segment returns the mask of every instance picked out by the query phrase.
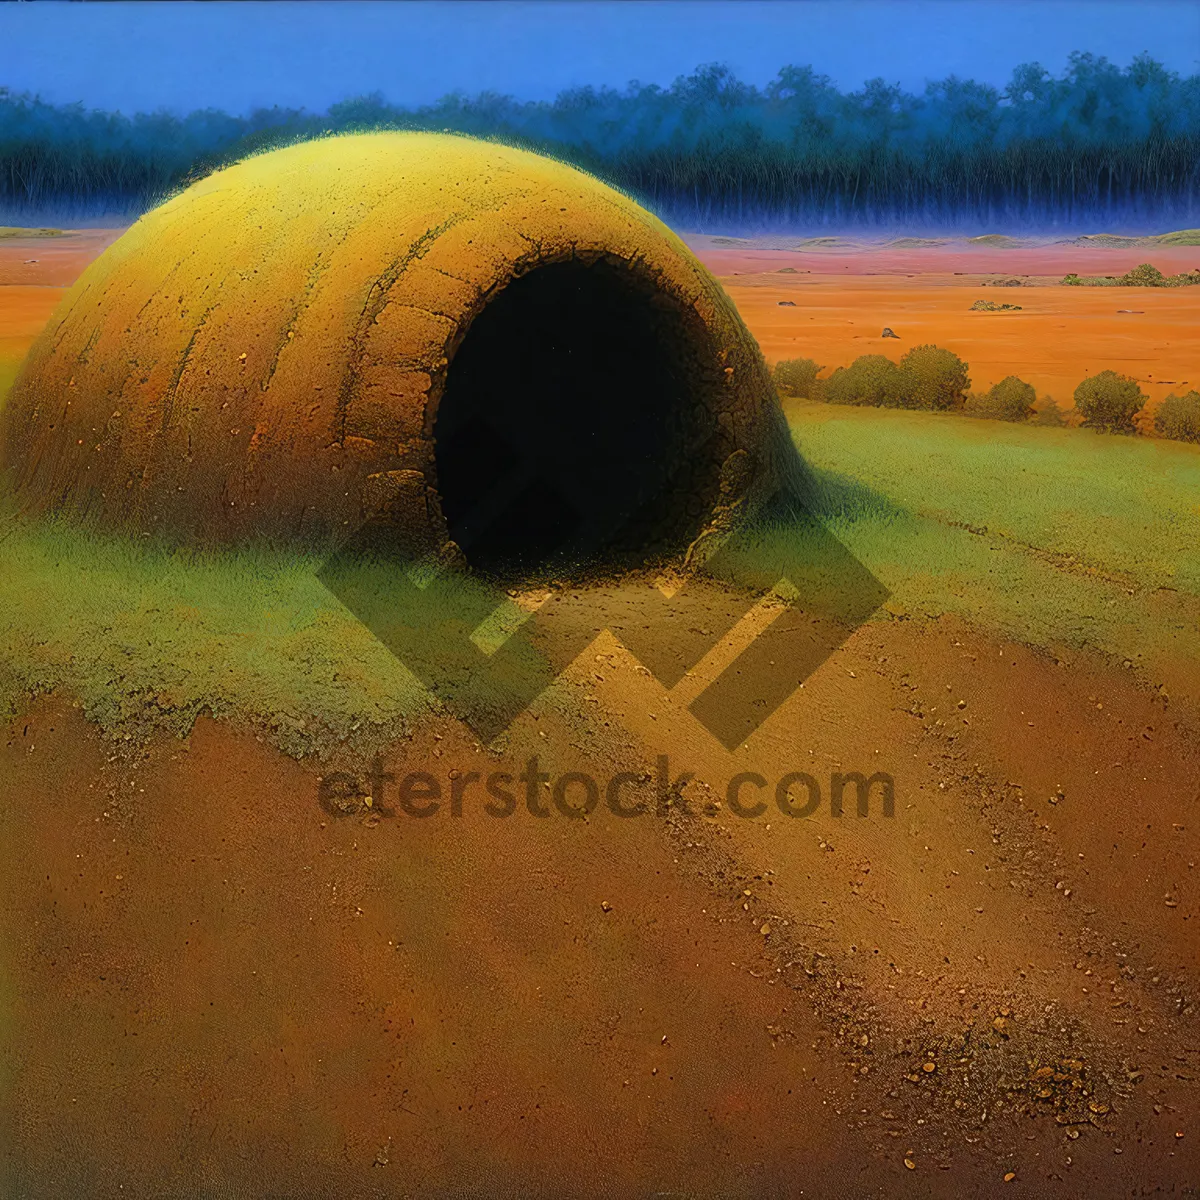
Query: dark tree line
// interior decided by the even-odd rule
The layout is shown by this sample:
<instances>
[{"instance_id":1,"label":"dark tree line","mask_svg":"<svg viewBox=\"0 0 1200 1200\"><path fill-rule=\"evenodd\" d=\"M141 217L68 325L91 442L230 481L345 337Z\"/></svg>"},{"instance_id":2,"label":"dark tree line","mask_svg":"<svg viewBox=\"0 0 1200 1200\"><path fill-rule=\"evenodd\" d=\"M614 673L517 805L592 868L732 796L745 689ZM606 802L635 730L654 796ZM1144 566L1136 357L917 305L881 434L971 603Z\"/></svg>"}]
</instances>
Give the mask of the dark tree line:
<instances>
[{"instance_id":1,"label":"dark tree line","mask_svg":"<svg viewBox=\"0 0 1200 1200\"><path fill-rule=\"evenodd\" d=\"M547 151L600 175L681 227L727 232L776 227L1059 225L1186 222L1200 214L1200 76L1182 77L1143 55L1124 69L1088 54L1074 54L1058 79L1036 63L1019 66L1004 90L951 76L914 95L877 79L848 94L808 67L786 67L763 89L740 82L724 66L706 66L666 88L633 84L624 90L584 88L561 93L554 102L523 102L497 94L449 95L433 106L399 109L377 94L333 105L325 115L276 108L237 118L211 109L179 117L164 113L127 117L44 102L0 89L0 205L10 210L65 209L140 211L190 180L251 151L333 132L380 128L451 130Z\"/></svg>"}]
</instances>

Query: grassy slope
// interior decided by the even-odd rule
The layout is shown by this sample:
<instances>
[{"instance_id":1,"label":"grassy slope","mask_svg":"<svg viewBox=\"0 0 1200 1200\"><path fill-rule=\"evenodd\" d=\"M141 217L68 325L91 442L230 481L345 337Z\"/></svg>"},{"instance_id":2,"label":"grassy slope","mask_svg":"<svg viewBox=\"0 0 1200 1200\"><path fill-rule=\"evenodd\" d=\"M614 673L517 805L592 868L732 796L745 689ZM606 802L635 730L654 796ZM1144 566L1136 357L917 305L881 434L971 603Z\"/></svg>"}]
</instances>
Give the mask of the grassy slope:
<instances>
[{"instance_id":1,"label":"grassy slope","mask_svg":"<svg viewBox=\"0 0 1200 1200\"><path fill-rule=\"evenodd\" d=\"M9 357L0 353L0 406L2 406L5 398L13 383L22 360L17 357Z\"/></svg>"},{"instance_id":2,"label":"grassy slope","mask_svg":"<svg viewBox=\"0 0 1200 1200\"><path fill-rule=\"evenodd\" d=\"M365 628L352 618L313 575L320 563L269 552L190 557L128 542L109 542L69 529L9 521L0 531L0 709L12 707L23 693L63 688L78 697L88 715L112 732L136 734L146 723L188 726L201 709L242 715L268 723L279 743L298 752L367 727L380 733L399 733L408 719L429 707L423 688Z\"/></svg>"},{"instance_id":3,"label":"grassy slope","mask_svg":"<svg viewBox=\"0 0 1200 1200\"><path fill-rule=\"evenodd\" d=\"M1078 430L1035 429L936 415L798 405L790 412L798 442L821 479L824 523L893 592L884 612L904 616L956 614L995 632L1040 646L1086 646L1143 665L1196 658L1200 600L1200 449L1183 445L1101 436ZM67 528L0 522L0 708L12 709L29 692L61 688L77 696L90 716L120 735L159 723L184 729L202 708L264 721L282 746L298 753L344 737L393 735L430 707L424 688L315 579L317 562L265 550L208 556L174 554L147 544L111 543ZM794 529L771 536L796 538Z\"/></svg>"},{"instance_id":4,"label":"grassy slope","mask_svg":"<svg viewBox=\"0 0 1200 1200\"><path fill-rule=\"evenodd\" d=\"M1090 646L1119 659L1161 661L1164 656L1197 657L1196 623L1200 608L1200 451L1188 445L1099 435L1083 430L1031 428L938 415L797 405L790 412L797 440L808 460L828 479L832 530L894 593L889 607L902 613L956 613L1006 635L1040 645ZM837 497L844 493L855 498L844 514L837 514Z\"/></svg>"}]
</instances>

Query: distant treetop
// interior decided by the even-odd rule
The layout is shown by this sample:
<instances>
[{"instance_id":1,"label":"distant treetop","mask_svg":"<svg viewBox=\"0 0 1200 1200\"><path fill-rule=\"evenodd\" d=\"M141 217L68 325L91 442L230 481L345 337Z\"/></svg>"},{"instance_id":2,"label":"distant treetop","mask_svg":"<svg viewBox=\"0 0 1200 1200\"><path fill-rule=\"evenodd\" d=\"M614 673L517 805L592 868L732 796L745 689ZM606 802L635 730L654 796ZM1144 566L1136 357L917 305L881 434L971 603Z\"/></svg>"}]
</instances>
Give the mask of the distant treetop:
<instances>
[{"instance_id":1,"label":"distant treetop","mask_svg":"<svg viewBox=\"0 0 1200 1200\"><path fill-rule=\"evenodd\" d=\"M274 107L240 118L210 109L179 117L165 113L121 115L50 104L0 88L0 207L145 208L186 181L255 150L333 132L379 128L447 130L494 138L545 151L599 174L684 228L715 230L761 226L930 224L986 226L1048 223L1181 221L1200 212L1200 75L1182 77L1143 54L1124 69L1101 57L1075 52L1057 79L1036 62L1018 66L1005 89L951 76L914 95L877 78L846 94L811 67L786 66L762 89L738 80L727 67L711 63L667 86L631 84L625 89L582 87L563 92L553 102L528 102L492 93L448 95L436 104L410 110L393 106L379 92L335 104L324 115Z\"/></svg>"}]
</instances>

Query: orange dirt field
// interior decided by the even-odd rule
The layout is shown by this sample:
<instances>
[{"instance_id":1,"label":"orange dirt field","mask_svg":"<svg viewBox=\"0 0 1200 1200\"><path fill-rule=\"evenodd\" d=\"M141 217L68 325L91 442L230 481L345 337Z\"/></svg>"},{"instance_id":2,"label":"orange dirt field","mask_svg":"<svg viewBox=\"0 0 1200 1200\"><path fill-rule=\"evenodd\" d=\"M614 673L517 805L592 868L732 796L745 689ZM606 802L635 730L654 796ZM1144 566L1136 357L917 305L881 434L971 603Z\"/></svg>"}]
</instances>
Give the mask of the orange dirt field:
<instances>
[{"instance_id":1,"label":"orange dirt field","mask_svg":"<svg viewBox=\"0 0 1200 1200\"><path fill-rule=\"evenodd\" d=\"M1026 1197L1195 1196L1200 1175L1200 826L1200 708L1087 654L1030 650L948 618L865 624L737 750L727 753L686 708L742 647L729 637L669 693L607 632L488 750L451 716L431 718L381 754L393 773L519 770L534 753L548 772L645 773L664 754L696 812L621 821L602 806L586 820L485 817L468 791L462 817L331 816L318 805L319 776L365 762L296 760L270 747L267 732L202 717L188 736L116 744L83 719L70 696L40 697L0 733L0 1009L11 1014L0 1071L0 1193L18 1196L419 1196ZM1064 404L1088 368L1181 380L1198 373L1193 314L1200 290L988 288L951 271L981 264L921 250L925 277L869 273L897 258L848 257L862 270L778 276L781 265L810 269L812 253L704 249L769 357L805 353L829 366L932 339L969 359L976 387L1015 370ZM896 778L895 815L735 818L721 801L733 774L885 770ZM30 276L30 250L0 241L0 338L29 339L66 283L64 259ZM1199 255L1103 251L1111 274L1144 260L1190 268ZM1023 304L1023 313L966 313L976 296ZM75 243L76 268L112 237L106 230ZM1098 271L1092 247L1063 269Z\"/></svg>"},{"instance_id":2,"label":"orange dirt field","mask_svg":"<svg viewBox=\"0 0 1200 1200\"><path fill-rule=\"evenodd\" d=\"M13 237L0 240L0 371L22 359L70 286L88 263L120 236L121 229L73 231L60 237Z\"/></svg>"},{"instance_id":3,"label":"orange dirt field","mask_svg":"<svg viewBox=\"0 0 1200 1200\"><path fill-rule=\"evenodd\" d=\"M982 390L1015 373L1065 408L1072 407L1074 389L1084 377L1109 368L1136 378L1151 401L1148 410L1174 389L1200 386L1200 287L1162 289L1058 286L1064 274L1119 275L1148 260L1168 274L1200 268L1200 247L1114 249L1049 246L1039 249L956 249L812 251L711 249L702 244L692 246L725 286L770 362L789 357L811 357L830 371L862 354L881 353L897 360L911 346L933 342L968 361L973 389ZM977 299L1021 305L1021 312L974 312L969 309ZM1022 286L994 286L995 281L1022 278ZM883 327L890 327L900 340L881 338Z\"/></svg>"},{"instance_id":4,"label":"orange dirt field","mask_svg":"<svg viewBox=\"0 0 1200 1200\"><path fill-rule=\"evenodd\" d=\"M798 356L814 358L829 371L865 353L883 353L897 360L911 346L931 342L954 351L969 363L973 389L981 390L1014 372L1068 409L1076 386L1086 376L1108 368L1136 377L1154 405L1172 390L1200 386L1200 288L1097 288L1056 286L1065 273L1118 275L1147 260L1168 274L1200 268L1200 247L1079 247L1057 244L1006 249L951 246L895 249L886 246L817 251L719 247L712 238L685 238L730 294L769 361ZM121 229L77 230L64 237L0 240L0 361L21 358L61 297L86 264L117 238ZM970 305L979 298L1021 305L1021 312L971 312ZM1021 278L1024 286L990 286L995 280ZM884 326L892 328L899 340L880 338Z\"/></svg>"}]
</instances>

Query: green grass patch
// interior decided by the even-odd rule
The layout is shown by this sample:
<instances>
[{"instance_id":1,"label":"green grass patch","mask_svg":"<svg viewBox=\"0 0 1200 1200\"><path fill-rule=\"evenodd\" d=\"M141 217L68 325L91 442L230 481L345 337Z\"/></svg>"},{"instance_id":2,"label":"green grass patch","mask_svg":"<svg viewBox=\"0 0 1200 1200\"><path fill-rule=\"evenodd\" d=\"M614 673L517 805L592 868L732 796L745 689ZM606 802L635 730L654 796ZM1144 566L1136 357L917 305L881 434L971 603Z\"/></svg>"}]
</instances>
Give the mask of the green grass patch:
<instances>
[{"instance_id":1,"label":"green grass patch","mask_svg":"<svg viewBox=\"0 0 1200 1200\"><path fill-rule=\"evenodd\" d=\"M66 236L66 231L54 228L44 228L10 227L0 226L0 239L32 237L49 237Z\"/></svg>"},{"instance_id":2,"label":"green grass patch","mask_svg":"<svg viewBox=\"0 0 1200 1200\"><path fill-rule=\"evenodd\" d=\"M795 403L788 414L814 480L813 521L775 523L743 535L726 549L722 573L738 581L771 586L783 572L799 584L802 596L836 620L857 621L882 601L881 617L955 615L1008 638L1046 647L1089 647L1137 663L1196 660L1200 602L1200 447L1163 441L1105 437L1086 431L987 423L952 415ZM476 689L467 639L494 624L495 593L466 576L438 580L431 604L410 595L408 613L401 607L394 562L351 563L354 592L340 591L359 612L375 607L421 639L396 656L317 577L323 561L291 550L266 548L201 552L90 534L62 523L0 519L0 711L11 716L33 695L57 691L77 698L87 716L113 735L137 739L163 727L184 733L202 712L254 722L297 756L347 743L370 747L402 735L439 704L400 658L424 676L420 646L437 659L437 671ZM543 665L521 659L512 670L536 677Z\"/></svg>"},{"instance_id":3,"label":"green grass patch","mask_svg":"<svg viewBox=\"0 0 1200 1200\"><path fill-rule=\"evenodd\" d=\"M1200 246L1200 229L1188 229L1155 236L1154 241L1163 245Z\"/></svg>"},{"instance_id":4,"label":"green grass patch","mask_svg":"<svg viewBox=\"0 0 1200 1200\"><path fill-rule=\"evenodd\" d=\"M149 727L189 728L200 711L263 723L284 748L300 753L340 741L396 735L432 705L427 692L400 663L315 577L320 562L291 553L266 550L197 554L103 538L61 525L8 520L0 529L0 707L11 713L31 694L62 690L77 698L88 716L115 735L135 737Z\"/></svg>"},{"instance_id":5,"label":"green grass patch","mask_svg":"<svg viewBox=\"0 0 1200 1200\"><path fill-rule=\"evenodd\" d=\"M1169 246L1200 246L1200 229L1187 229L1156 235L1134 236L1106 234L1084 235L1072 240L1071 244L1099 246L1109 248L1128 248L1142 246L1164 245Z\"/></svg>"},{"instance_id":6,"label":"green grass patch","mask_svg":"<svg viewBox=\"0 0 1200 1200\"><path fill-rule=\"evenodd\" d=\"M958 416L794 405L789 412L797 442L825 488L824 519L829 529L891 590L890 610L908 615L953 614L1032 645L1092 647L1119 659L1146 660L1168 653L1194 660L1199 654L1195 632L1200 610L1200 449L1156 441L1107 438L1089 431L978 423Z\"/></svg>"},{"instance_id":7,"label":"green grass patch","mask_svg":"<svg viewBox=\"0 0 1200 1200\"><path fill-rule=\"evenodd\" d=\"M2 408L8 393L12 386L22 361L24 361L20 358L0 356L0 408Z\"/></svg>"}]
</instances>

